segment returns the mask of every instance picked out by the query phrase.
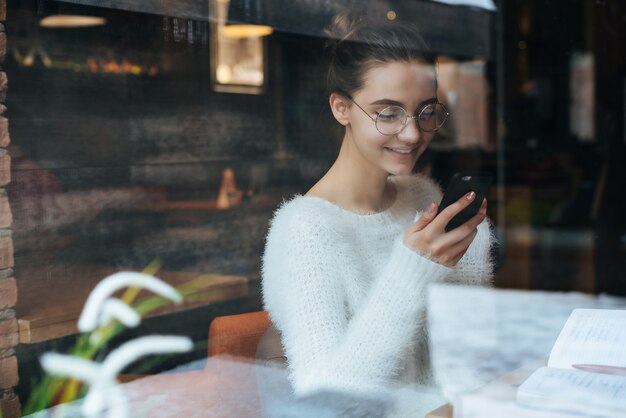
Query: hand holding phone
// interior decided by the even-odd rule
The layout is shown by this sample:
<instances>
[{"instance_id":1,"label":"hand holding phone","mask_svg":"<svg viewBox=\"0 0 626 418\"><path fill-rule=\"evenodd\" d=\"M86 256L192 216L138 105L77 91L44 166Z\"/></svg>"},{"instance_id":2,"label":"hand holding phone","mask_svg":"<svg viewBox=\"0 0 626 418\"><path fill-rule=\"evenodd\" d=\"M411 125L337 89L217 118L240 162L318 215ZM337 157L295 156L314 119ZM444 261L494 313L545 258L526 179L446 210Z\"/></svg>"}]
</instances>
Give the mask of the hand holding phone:
<instances>
[{"instance_id":1,"label":"hand holding phone","mask_svg":"<svg viewBox=\"0 0 626 418\"><path fill-rule=\"evenodd\" d=\"M478 176L472 176L457 174L454 178L444 195L438 211L435 201L406 231L403 240L404 244L418 253L424 255L441 264L454 268L464 255L478 232L477 226L486 218L487 201L483 198L487 193L490 182L490 177ZM456 228L464 224L470 228ZM470 192L474 192L473 196Z\"/></svg>"},{"instance_id":2,"label":"hand holding phone","mask_svg":"<svg viewBox=\"0 0 626 418\"><path fill-rule=\"evenodd\" d=\"M484 199L488 193L491 183L491 177L487 175L468 175L460 173L456 173L453 177L444 194L439 207L437 214L441 213L444 209L472 191L476 193L476 197L470 205L466 207L460 212L445 226L444 230L448 232L467 222L478 213Z\"/></svg>"}]
</instances>

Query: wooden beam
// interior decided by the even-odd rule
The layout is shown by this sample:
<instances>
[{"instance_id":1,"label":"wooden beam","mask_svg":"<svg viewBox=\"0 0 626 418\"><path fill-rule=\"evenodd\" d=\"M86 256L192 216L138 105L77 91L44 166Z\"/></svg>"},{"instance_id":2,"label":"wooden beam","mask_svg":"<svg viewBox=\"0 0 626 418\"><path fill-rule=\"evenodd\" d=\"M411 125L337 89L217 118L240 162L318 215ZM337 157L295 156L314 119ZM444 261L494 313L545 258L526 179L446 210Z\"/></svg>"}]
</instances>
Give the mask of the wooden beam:
<instances>
[{"instance_id":1,"label":"wooden beam","mask_svg":"<svg viewBox=\"0 0 626 418\"><path fill-rule=\"evenodd\" d=\"M60 2L67 3L129 11L190 19L197 20L208 20L208 0L181 0L173 1L151 0L60 0Z\"/></svg>"},{"instance_id":2,"label":"wooden beam","mask_svg":"<svg viewBox=\"0 0 626 418\"><path fill-rule=\"evenodd\" d=\"M433 52L447 55L470 57L481 56L487 58L491 56L490 34L493 23L493 12L475 7L457 6L429 1L405 1L396 5L396 11L401 19L413 22L418 28ZM386 2L353 0L337 0L331 1L301 0L297 2L290 2L283 0L266 0L262 2L261 15L255 15L253 10L246 7L243 1L232 0L231 9L238 12L243 18L229 17L229 21L269 25L277 31L302 35L325 37L324 30L338 11L365 4L365 10L375 16L387 11ZM172 1L150 0L60 0L65 3L69 3L152 14L203 21L214 20L209 11L208 0L186 0Z\"/></svg>"}]
</instances>

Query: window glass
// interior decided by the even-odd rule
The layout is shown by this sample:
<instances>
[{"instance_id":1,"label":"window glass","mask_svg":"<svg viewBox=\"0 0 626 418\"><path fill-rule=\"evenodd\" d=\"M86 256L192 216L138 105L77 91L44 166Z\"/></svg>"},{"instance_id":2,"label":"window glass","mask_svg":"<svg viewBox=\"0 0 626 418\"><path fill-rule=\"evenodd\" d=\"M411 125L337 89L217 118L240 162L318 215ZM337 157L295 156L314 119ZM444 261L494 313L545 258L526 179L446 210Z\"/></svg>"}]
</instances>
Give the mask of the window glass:
<instances>
[{"instance_id":1,"label":"window glass","mask_svg":"<svg viewBox=\"0 0 626 418\"><path fill-rule=\"evenodd\" d=\"M447 403L462 412L462 396L523 366L526 377L544 363L571 311L577 308L624 310L626 306L626 151L625 5L617 0L528 1L454 0L283 1L183 0L165 2L0 0L0 335L0 394L4 416L28 414L82 398L95 386L49 377L39 361L44 353L77 355L101 365L128 342L151 335L188 337L193 347L166 349L168 342L146 343L147 353L118 371L128 406L181 417L214 407L226 415L259 416L261 411L296 415L357 405L378 416L399 407L420 415ZM328 104L327 71L333 51L326 28L341 10L359 11L369 19L412 24L418 29L436 65L437 124L446 117L409 173L426 176L444 190L456 173L490 176L491 186L486 195L493 242L488 257L494 270L487 286L473 286L462 267L455 278L419 291L425 306L410 347L415 370L429 370L429 379L415 378L392 394L365 397L333 391L333 373L326 393L293 398L279 332L260 341L244 339L234 353L224 338L233 322L266 331L269 295L262 278L274 265L262 265L272 218L281 205L310 191L337 161L346 130ZM91 337L77 328L89 294L103 278L124 271L153 275L180 292L183 302L175 303L143 281L145 289L111 285L108 295L140 310L139 326L100 325ZM349 261L328 270L344 279L337 294L347 330L368 294L370 283L348 287ZM296 319L311 306L286 300L284 316L295 322L277 324L281 331L314 325ZM421 108L399 102L400 128L426 123ZM279 252L285 265L302 265L293 240L286 239ZM367 250L347 236L333 256ZM376 132L384 105L363 119ZM376 262L366 257L359 267L366 276L377 269ZM247 356L249 361L212 361L224 353ZM280 367L254 366L257 354L278 362ZM375 345L393 333L388 329L365 346ZM171 402L148 396L158 392L171 393ZM327 236L323 226L307 232ZM343 333L335 348L350 339ZM222 406L211 404L219 392ZM413 370L403 362L396 370Z\"/></svg>"}]
</instances>

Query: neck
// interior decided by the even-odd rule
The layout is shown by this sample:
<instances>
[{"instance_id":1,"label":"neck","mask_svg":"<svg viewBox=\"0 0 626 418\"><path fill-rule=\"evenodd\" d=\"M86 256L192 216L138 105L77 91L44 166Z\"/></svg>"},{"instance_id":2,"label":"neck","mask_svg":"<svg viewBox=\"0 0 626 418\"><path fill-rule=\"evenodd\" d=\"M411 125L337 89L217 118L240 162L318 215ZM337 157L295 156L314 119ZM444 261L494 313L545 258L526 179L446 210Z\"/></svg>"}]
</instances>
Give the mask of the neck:
<instances>
[{"instance_id":1,"label":"neck","mask_svg":"<svg viewBox=\"0 0 626 418\"><path fill-rule=\"evenodd\" d=\"M342 207L351 211L368 213L383 211L391 205L395 197L395 190L387 181L388 173L376 167L364 158L360 152L354 148L354 144L349 137L350 133L347 129L338 157L333 165L325 176L332 188L332 199Z\"/></svg>"}]
</instances>

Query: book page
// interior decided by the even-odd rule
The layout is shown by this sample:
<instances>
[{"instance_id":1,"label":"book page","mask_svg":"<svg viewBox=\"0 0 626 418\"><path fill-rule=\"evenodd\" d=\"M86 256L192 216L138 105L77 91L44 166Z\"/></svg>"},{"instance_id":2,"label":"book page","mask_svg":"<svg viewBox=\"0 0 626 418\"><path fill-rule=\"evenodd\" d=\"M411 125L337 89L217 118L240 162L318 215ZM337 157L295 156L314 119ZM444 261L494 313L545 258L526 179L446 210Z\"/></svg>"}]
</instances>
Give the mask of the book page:
<instances>
[{"instance_id":1,"label":"book page","mask_svg":"<svg viewBox=\"0 0 626 418\"><path fill-rule=\"evenodd\" d=\"M616 416L623 417L626 412L626 376L620 376L586 372L577 370L568 370L543 367L533 373L518 389L517 400L520 405L555 411L582 413L605 416Z\"/></svg>"},{"instance_id":2,"label":"book page","mask_svg":"<svg viewBox=\"0 0 626 418\"><path fill-rule=\"evenodd\" d=\"M626 315L626 310L590 309L575 309L568 319L552 349L548 363L548 367L571 369L572 364L593 364L626 367Z\"/></svg>"}]
</instances>

